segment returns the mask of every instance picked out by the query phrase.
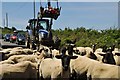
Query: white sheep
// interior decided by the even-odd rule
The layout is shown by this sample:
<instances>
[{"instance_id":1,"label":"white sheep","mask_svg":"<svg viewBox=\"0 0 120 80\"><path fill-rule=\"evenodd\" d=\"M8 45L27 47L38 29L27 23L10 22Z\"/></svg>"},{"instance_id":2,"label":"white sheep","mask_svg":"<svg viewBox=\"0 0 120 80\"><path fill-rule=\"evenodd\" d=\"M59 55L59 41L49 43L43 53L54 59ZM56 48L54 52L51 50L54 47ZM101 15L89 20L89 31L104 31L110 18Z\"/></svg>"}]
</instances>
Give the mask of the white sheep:
<instances>
[{"instance_id":1,"label":"white sheep","mask_svg":"<svg viewBox=\"0 0 120 80\"><path fill-rule=\"evenodd\" d=\"M57 55L55 56L56 58L50 59L52 58L48 58L41 61L40 68L40 74L41 72L40 77L41 75L44 79L47 78L56 79L61 78L66 79L70 78L70 68L69 64L71 59L73 59L77 58L77 56L73 56L63 55ZM56 59L57 57L59 59Z\"/></svg>"},{"instance_id":2,"label":"white sheep","mask_svg":"<svg viewBox=\"0 0 120 80\"><path fill-rule=\"evenodd\" d=\"M113 56L115 58L113 58L115 61L116 65L120 66L120 56L119 58L120 53L118 48L115 48L114 51L112 51ZM98 53L96 50L94 54L97 56L97 60L101 62L103 62L103 59L107 53L106 52L102 52L98 51ZM110 57L109 58L113 57L112 56ZM110 60L111 59L109 59L109 60Z\"/></svg>"},{"instance_id":3,"label":"white sheep","mask_svg":"<svg viewBox=\"0 0 120 80\"><path fill-rule=\"evenodd\" d=\"M4 64L0 65L0 76L1 78L6 80L7 79L17 80L21 79L24 80L33 79L37 79L37 73L36 68L36 64L32 63L28 61L25 61L20 63L14 64Z\"/></svg>"},{"instance_id":4,"label":"white sheep","mask_svg":"<svg viewBox=\"0 0 120 80\"><path fill-rule=\"evenodd\" d=\"M95 51L94 54L95 54L97 58L97 62L98 61L102 63L103 57L105 56L102 56L107 54L104 52L99 52Z\"/></svg>"},{"instance_id":5,"label":"white sheep","mask_svg":"<svg viewBox=\"0 0 120 80\"><path fill-rule=\"evenodd\" d=\"M9 54L6 54L6 58L9 58L10 56L17 55L26 54L24 55L33 54L33 50L29 49L22 49L18 47L19 48L15 48L11 50Z\"/></svg>"},{"instance_id":6,"label":"white sheep","mask_svg":"<svg viewBox=\"0 0 120 80\"><path fill-rule=\"evenodd\" d=\"M60 55L59 50L53 49L52 52L53 57L57 56L55 55Z\"/></svg>"},{"instance_id":7,"label":"white sheep","mask_svg":"<svg viewBox=\"0 0 120 80\"><path fill-rule=\"evenodd\" d=\"M61 60L48 58L43 60L42 60L39 68L40 76L42 76L44 79L49 78L53 79L58 77L62 71L62 69Z\"/></svg>"},{"instance_id":8,"label":"white sheep","mask_svg":"<svg viewBox=\"0 0 120 80\"><path fill-rule=\"evenodd\" d=\"M93 53L93 49L89 47L77 47L73 49L75 50L79 50L79 52L81 56L85 56L92 59L97 59L96 55Z\"/></svg>"},{"instance_id":9,"label":"white sheep","mask_svg":"<svg viewBox=\"0 0 120 80\"><path fill-rule=\"evenodd\" d=\"M2 51L4 49L0 47L0 51Z\"/></svg>"},{"instance_id":10,"label":"white sheep","mask_svg":"<svg viewBox=\"0 0 120 80\"><path fill-rule=\"evenodd\" d=\"M97 57L94 53L92 48L90 47L85 47L85 49L86 55L83 55L89 58L94 59L95 59L96 61Z\"/></svg>"},{"instance_id":11,"label":"white sheep","mask_svg":"<svg viewBox=\"0 0 120 80\"><path fill-rule=\"evenodd\" d=\"M120 67L119 66L107 64L101 63L99 61L93 60L83 56L78 56L80 57L76 59L71 62L71 71L74 71L78 74L83 74L87 72L87 74L86 74L89 79L90 76L93 80L94 79L98 78L102 80L102 79L109 78L109 79L113 78L120 79L120 77L118 73L120 71Z\"/></svg>"},{"instance_id":12,"label":"white sheep","mask_svg":"<svg viewBox=\"0 0 120 80\"><path fill-rule=\"evenodd\" d=\"M14 55L9 57L8 60L14 61L16 63L24 61L30 61L34 63L38 63L36 62L41 61L41 59L46 57L47 56L51 56L48 54L49 53L44 50L45 48L39 52L38 51L34 51L34 54L32 55L28 54L30 55L22 55L24 54L18 55Z\"/></svg>"},{"instance_id":13,"label":"white sheep","mask_svg":"<svg viewBox=\"0 0 120 80\"><path fill-rule=\"evenodd\" d=\"M120 57L120 52L118 48L115 48L113 52L112 50L113 55L119 55Z\"/></svg>"},{"instance_id":14,"label":"white sheep","mask_svg":"<svg viewBox=\"0 0 120 80\"><path fill-rule=\"evenodd\" d=\"M14 47L16 48L12 48L2 49L1 51L6 54L10 53L10 51L18 50L22 50L24 48L20 47Z\"/></svg>"},{"instance_id":15,"label":"white sheep","mask_svg":"<svg viewBox=\"0 0 120 80\"><path fill-rule=\"evenodd\" d=\"M34 63L37 63L36 58L38 61L39 57L40 56L34 55L14 55L8 58L8 60L10 60L14 62L15 63L17 63L25 61L30 61Z\"/></svg>"},{"instance_id":16,"label":"white sheep","mask_svg":"<svg viewBox=\"0 0 120 80\"><path fill-rule=\"evenodd\" d=\"M13 48L3 49L4 50L0 51L0 57L2 57L2 60L6 60L7 59L11 56L15 55L28 54L33 54L33 50L29 49L24 49L21 47L17 47Z\"/></svg>"},{"instance_id":17,"label":"white sheep","mask_svg":"<svg viewBox=\"0 0 120 80\"><path fill-rule=\"evenodd\" d=\"M114 51L111 52L113 53L116 64L116 65L120 66L120 52L118 48L115 48Z\"/></svg>"},{"instance_id":18,"label":"white sheep","mask_svg":"<svg viewBox=\"0 0 120 80\"><path fill-rule=\"evenodd\" d=\"M72 50L79 50L80 55L85 55L86 54L85 47L77 47Z\"/></svg>"},{"instance_id":19,"label":"white sheep","mask_svg":"<svg viewBox=\"0 0 120 80\"><path fill-rule=\"evenodd\" d=\"M116 65L120 66L120 56L115 55L114 57L116 64Z\"/></svg>"},{"instance_id":20,"label":"white sheep","mask_svg":"<svg viewBox=\"0 0 120 80\"><path fill-rule=\"evenodd\" d=\"M14 61L10 60L3 60L5 61L1 61L0 64L0 65L5 64L14 64Z\"/></svg>"},{"instance_id":21,"label":"white sheep","mask_svg":"<svg viewBox=\"0 0 120 80\"><path fill-rule=\"evenodd\" d=\"M103 49L101 48L99 48L94 51L96 52L102 52Z\"/></svg>"}]
</instances>

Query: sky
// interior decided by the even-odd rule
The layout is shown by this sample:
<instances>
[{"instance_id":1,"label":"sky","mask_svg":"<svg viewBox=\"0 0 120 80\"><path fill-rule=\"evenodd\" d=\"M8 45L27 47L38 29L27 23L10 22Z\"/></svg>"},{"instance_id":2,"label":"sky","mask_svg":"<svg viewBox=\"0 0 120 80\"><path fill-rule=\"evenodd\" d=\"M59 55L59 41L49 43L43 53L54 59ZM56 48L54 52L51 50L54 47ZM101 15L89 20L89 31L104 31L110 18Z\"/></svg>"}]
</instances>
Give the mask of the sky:
<instances>
[{"instance_id":1,"label":"sky","mask_svg":"<svg viewBox=\"0 0 120 80\"><path fill-rule=\"evenodd\" d=\"M118 25L118 2L115 2L112 0L109 2L106 0L106 2L73 2L59 2L59 6L61 6L61 14L58 19L53 21L53 24L52 29L64 29L66 27L70 27L68 28L74 29L78 27L83 27L93 29L101 30L105 29L109 29L111 27L117 27ZM9 2L6 1L2 2L2 8L1 12L2 16L0 16L0 17L2 20L2 24L0 24L1 25L3 25L3 21L5 18L5 14L8 13L9 23L9 27L15 27L20 30L25 30L27 23L30 18L33 18L33 2L29 2L25 1L27 2ZM36 15L39 10L40 4L39 2L36 2ZM47 3L43 2L42 1L42 5L43 7L47 6ZM56 7L56 3L52 3L53 7ZM95 0L97 1L99 0Z\"/></svg>"}]
</instances>

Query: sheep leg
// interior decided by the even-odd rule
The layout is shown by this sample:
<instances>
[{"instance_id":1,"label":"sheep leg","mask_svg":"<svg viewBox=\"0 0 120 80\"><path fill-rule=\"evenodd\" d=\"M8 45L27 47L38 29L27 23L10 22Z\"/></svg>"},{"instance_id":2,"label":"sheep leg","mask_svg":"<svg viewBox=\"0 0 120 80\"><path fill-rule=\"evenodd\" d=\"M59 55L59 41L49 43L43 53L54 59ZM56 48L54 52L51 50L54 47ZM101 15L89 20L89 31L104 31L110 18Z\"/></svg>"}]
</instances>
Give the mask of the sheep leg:
<instances>
[{"instance_id":1,"label":"sheep leg","mask_svg":"<svg viewBox=\"0 0 120 80\"><path fill-rule=\"evenodd\" d=\"M92 78L89 72L87 74L87 80L92 80Z\"/></svg>"},{"instance_id":2,"label":"sheep leg","mask_svg":"<svg viewBox=\"0 0 120 80\"><path fill-rule=\"evenodd\" d=\"M77 76L77 74L73 69L71 74L70 72L70 80L76 80Z\"/></svg>"},{"instance_id":3,"label":"sheep leg","mask_svg":"<svg viewBox=\"0 0 120 80\"><path fill-rule=\"evenodd\" d=\"M87 77L87 80L92 80L91 75Z\"/></svg>"}]
</instances>

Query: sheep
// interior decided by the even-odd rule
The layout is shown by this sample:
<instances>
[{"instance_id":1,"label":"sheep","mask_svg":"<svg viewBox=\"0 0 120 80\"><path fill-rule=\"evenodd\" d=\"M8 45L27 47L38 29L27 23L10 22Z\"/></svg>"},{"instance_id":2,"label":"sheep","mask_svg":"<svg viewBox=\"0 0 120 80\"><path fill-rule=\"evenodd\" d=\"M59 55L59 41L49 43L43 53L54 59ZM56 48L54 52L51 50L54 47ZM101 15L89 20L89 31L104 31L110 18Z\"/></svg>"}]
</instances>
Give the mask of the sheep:
<instances>
[{"instance_id":1,"label":"sheep","mask_svg":"<svg viewBox=\"0 0 120 80\"><path fill-rule=\"evenodd\" d=\"M14 61L10 60L3 60L5 61L1 61L0 64L0 65L5 64L14 64Z\"/></svg>"},{"instance_id":2,"label":"sheep","mask_svg":"<svg viewBox=\"0 0 120 80\"><path fill-rule=\"evenodd\" d=\"M100 61L102 63L103 62L103 59L105 56L106 55L106 52L103 52L103 49L101 48L96 49L94 53L97 56L97 61ZM106 51L104 50L104 51Z\"/></svg>"},{"instance_id":3,"label":"sheep","mask_svg":"<svg viewBox=\"0 0 120 80\"><path fill-rule=\"evenodd\" d=\"M52 53L48 47L44 47L39 50L40 51L35 50L33 51L33 55L35 55L39 56L40 55L41 60L43 58L52 57Z\"/></svg>"},{"instance_id":4,"label":"sheep","mask_svg":"<svg viewBox=\"0 0 120 80\"><path fill-rule=\"evenodd\" d=\"M4 53L4 51L0 51L0 61L2 61L6 59L8 57L6 55L9 53Z\"/></svg>"},{"instance_id":5,"label":"sheep","mask_svg":"<svg viewBox=\"0 0 120 80\"><path fill-rule=\"evenodd\" d=\"M12 49L13 48L9 48L1 50L3 53L9 53Z\"/></svg>"},{"instance_id":6,"label":"sheep","mask_svg":"<svg viewBox=\"0 0 120 80\"><path fill-rule=\"evenodd\" d=\"M44 53L44 58L48 58L46 57L51 58L52 58L52 52L50 48L46 46L42 46L39 52L42 53Z\"/></svg>"},{"instance_id":7,"label":"sheep","mask_svg":"<svg viewBox=\"0 0 120 80\"><path fill-rule=\"evenodd\" d=\"M23 55L33 54L33 50L29 49L16 49L14 50L13 48L12 52L11 50L9 54L5 54L7 55L5 56L7 60L10 56L16 55L18 55L25 54Z\"/></svg>"},{"instance_id":8,"label":"sheep","mask_svg":"<svg viewBox=\"0 0 120 80\"><path fill-rule=\"evenodd\" d=\"M115 55L114 58L117 66L120 66L120 56Z\"/></svg>"},{"instance_id":9,"label":"sheep","mask_svg":"<svg viewBox=\"0 0 120 80\"><path fill-rule=\"evenodd\" d=\"M0 47L0 51L2 51L4 49Z\"/></svg>"},{"instance_id":10,"label":"sheep","mask_svg":"<svg viewBox=\"0 0 120 80\"><path fill-rule=\"evenodd\" d=\"M94 53L97 57L97 61L102 62L100 63L104 62L102 61L104 56L101 56L107 54L105 52L101 52L97 51L99 52L95 51Z\"/></svg>"},{"instance_id":11,"label":"sheep","mask_svg":"<svg viewBox=\"0 0 120 80\"><path fill-rule=\"evenodd\" d=\"M72 43L67 44L68 55L73 55L74 50L72 49L76 46L75 45L72 41Z\"/></svg>"},{"instance_id":12,"label":"sheep","mask_svg":"<svg viewBox=\"0 0 120 80\"><path fill-rule=\"evenodd\" d=\"M92 48L88 47L77 47L73 49L76 50L74 51L79 50L79 52L78 51L74 53L76 54L77 53L78 53L80 54L78 55L89 57L87 58L95 59L96 61L97 57L94 53Z\"/></svg>"},{"instance_id":13,"label":"sheep","mask_svg":"<svg viewBox=\"0 0 120 80\"><path fill-rule=\"evenodd\" d=\"M1 70L0 71L0 77L4 80L8 80L6 79L13 80L18 80L22 79L23 80L36 79L37 77L36 64L34 64L28 61L24 61L24 62L19 63L12 65L14 64L4 64L0 65Z\"/></svg>"},{"instance_id":14,"label":"sheep","mask_svg":"<svg viewBox=\"0 0 120 80\"><path fill-rule=\"evenodd\" d=\"M47 55L49 58L50 54L48 53L48 49L47 52L45 48L44 48L39 51L35 51L34 49L34 54L32 55L14 55L8 58L8 60L11 60L15 62L16 63L24 61L30 61L34 63L37 63L38 60L41 61L41 59L46 57Z\"/></svg>"},{"instance_id":15,"label":"sheep","mask_svg":"<svg viewBox=\"0 0 120 80\"><path fill-rule=\"evenodd\" d=\"M78 50L80 55L82 55L82 56L86 54L85 49L85 47L78 47L74 48L74 50Z\"/></svg>"},{"instance_id":16,"label":"sheep","mask_svg":"<svg viewBox=\"0 0 120 80\"><path fill-rule=\"evenodd\" d=\"M16 47L12 48L12 50L20 50L24 48L21 47Z\"/></svg>"},{"instance_id":17,"label":"sheep","mask_svg":"<svg viewBox=\"0 0 120 80\"><path fill-rule=\"evenodd\" d=\"M15 49L16 50L12 49L14 50L10 51L9 56L21 54L33 54L33 50L29 49L17 49L19 50Z\"/></svg>"},{"instance_id":18,"label":"sheep","mask_svg":"<svg viewBox=\"0 0 120 80\"><path fill-rule=\"evenodd\" d=\"M100 62L102 62L110 64L115 64L113 65L117 64L115 65L120 65L119 59L118 55L119 57L120 53L118 48L109 48L111 49L103 50L107 52L101 52L103 51L100 52L95 51L95 54ZM112 50L114 49L114 51Z\"/></svg>"},{"instance_id":19,"label":"sheep","mask_svg":"<svg viewBox=\"0 0 120 80\"><path fill-rule=\"evenodd\" d=\"M118 48L114 48L114 51L112 51L112 55L113 55L116 65L120 66L120 52Z\"/></svg>"},{"instance_id":20,"label":"sheep","mask_svg":"<svg viewBox=\"0 0 120 80\"><path fill-rule=\"evenodd\" d=\"M24 61L30 61L34 63L37 63L36 58L38 61L39 57L40 56L34 55L14 55L8 58L8 60L10 60L14 62L14 63L18 63Z\"/></svg>"},{"instance_id":21,"label":"sheep","mask_svg":"<svg viewBox=\"0 0 120 80\"><path fill-rule=\"evenodd\" d=\"M116 65L120 66L120 51L119 50L115 50L111 53L113 53L116 64Z\"/></svg>"},{"instance_id":22,"label":"sheep","mask_svg":"<svg viewBox=\"0 0 120 80\"><path fill-rule=\"evenodd\" d=\"M62 75L59 77L65 78L69 78L70 76L69 77L70 70L69 66L70 62L70 59L74 59L78 57L76 56L68 55L64 54L66 53L66 48L65 47L61 49L63 50L60 52L65 52L61 54L63 55L57 55L55 56L56 58L52 59L50 58L42 60L40 66L40 70L39 70L41 74L40 76L42 76L44 78L48 78L57 79L60 74ZM60 59L62 60L57 60ZM50 70L45 70L48 69ZM57 57L58 59L56 59Z\"/></svg>"},{"instance_id":23,"label":"sheep","mask_svg":"<svg viewBox=\"0 0 120 80\"><path fill-rule=\"evenodd\" d=\"M114 57L112 53L112 51L107 51L104 57L103 56L103 61L104 63L116 65L116 63Z\"/></svg>"},{"instance_id":24,"label":"sheep","mask_svg":"<svg viewBox=\"0 0 120 80\"><path fill-rule=\"evenodd\" d=\"M120 55L120 52L118 48L115 48L113 52L112 50L113 55L115 56L116 55Z\"/></svg>"},{"instance_id":25,"label":"sheep","mask_svg":"<svg viewBox=\"0 0 120 80\"><path fill-rule=\"evenodd\" d=\"M16 47L14 48L10 48L4 49L1 51L5 54L7 54L11 52L9 51L21 50L24 48L20 47Z\"/></svg>"},{"instance_id":26,"label":"sheep","mask_svg":"<svg viewBox=\"0 0 120 80\"><path fill-rule=\"evenodd\" d=\"M90 59L84 56L79 56L78 58L72 61L71 62L71 68L72 74L74 70L77 74L81 75L82 74L86 74L86 77L94 79L98 79L98 78L102 80L103 79L105 78L108 79L114 78L118 80L119 78L120 80L120 77L118 73L120 71L120 67L119 66L107 64L101 63L98 61Z\"/></svg>"},{"instance_id":27,"label":"sheep","mask_svg":"<svg viewBox=\"0 0 120 80\"><path fill-rule=\"evenodd\" d=\"M101 48L99 48L94 51L96 52L102 52L103 49Z\"/></svg>"},{"instance_id":28,"label":"sheep","mask_svg":"<svg viewBox=\"0 0 120 80\"><path fill-rule=\"evenodd\" d=\"M11 49L13 48L4 49L1 51L0 52L0 56L2 56L2 60L5 60L9 58L10 56L17 55L26 54L24 55L29 54L33 54L33 50L29 49L24 49L20 47L14 47L16 48Z\"/></svg>"},{"instance_id":29,"label":"sheep","mask_svg":"<svg viewBox=\"0 0 120 80\"><path fill-rule=\"evenodd\" d=\"M23 50L13 50L15 51L10 51L10 53L5 55L6 58L4 59L8 59L10 56L17 55L25 54Z\"/></svg>"},{"instance_id":30,"label":"sheep","mask_svg":"<svg viewBox=\"0 0 120 80\"><path fill-rule=\"evenodd\" d=\"M57 59L45 58L47 59L43 59L41 62L39 69L40 76L44 79L49 78L54 79L58 77L62 71L62 68L61 61Z\"/></svg>"},{"instance_id":31,"label":"sheep","mask_svg":"<svg viewBox=\"0 0 120 80\"><path fill-rule=\"evenodd\" d=\"M55 57L55 56L60 54L59 51L60 50L53 49L52 52L53 57Z\"/></svg>"},{"instance_id":32,"label":"sheep","mask_svg":"<svg viewBox=\"0 0 120 80\"><path fill-rule=\"evenodd\" d=\"M33 50L31 49L23 49L24 53L29 54L33 54Z\"/></svg>"},{"instance_id":33,"label":"sheep","mask_svg":"<svg viewBox=\"0 0 120 80\"><path fill-rule=\"evenodd\" d=\"M67 78L65 79L70 78L70 70L69 66L67 70L66 66L63 67L62 62L61 60L48 58L43 60L42 59L40 66L39 71L41 78L42 76L44 80L45 79L49 78L53 79L64 78L62 79ZM65 67L65 68L64 69L64 67Z\"/></svg>"},{"instance_id":34,"label":"sheep","mask_svg":"<svg viewBox=\"0 0 120 80\"><path fill-rule=\"evenodd\" d=\"M6 58L6 54L9 54L11 50L11 48L7 48L9 49L4 49L0 51L0 61L7 59Z\"/></svg>"},{"instance_id":35,"label":"sheep","mask_svg":"<svg viewBox=\"0 0 120 80\"><path fill-rule=\"evenodd\" d=\"M116 61L115 61L113 53L110 51L106 51L108 52L95 52L96 57L97 55L97 60L104 63L116 65Z\"/></svg>"},{"instance_id":36,"label":"sheep","mask_svg":"<svg viewBox=\"0 0 120 80\"><path fill-rule=\"evenodd\" d=\"M83 56L89 57L87 58L95 59L96 61L97 57L94 53L92 48L88 47L85 47L85 52L87 53Z\"/></svg>"}]
</instances>

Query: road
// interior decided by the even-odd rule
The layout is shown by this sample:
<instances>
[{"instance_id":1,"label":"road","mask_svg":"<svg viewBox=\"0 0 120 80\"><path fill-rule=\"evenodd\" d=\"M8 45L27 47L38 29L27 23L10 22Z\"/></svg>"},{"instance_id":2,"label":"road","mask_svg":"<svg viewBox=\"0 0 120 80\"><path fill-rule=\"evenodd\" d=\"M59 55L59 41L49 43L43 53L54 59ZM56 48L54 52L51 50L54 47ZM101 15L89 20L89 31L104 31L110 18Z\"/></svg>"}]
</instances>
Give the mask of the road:
<instances>
[{"instance_id":1,"label":"road","mask_svg":"<svg viewBox=\"0 0 120 80\"><path fill-rule=\"evenodd\" d=\"M24 45L18 45L14 43L6 42L2 39L0 39L0 47L5 48L10 48L17 47L21 47L26 48L26 46Z\"/></svg>"}]
</instances>

